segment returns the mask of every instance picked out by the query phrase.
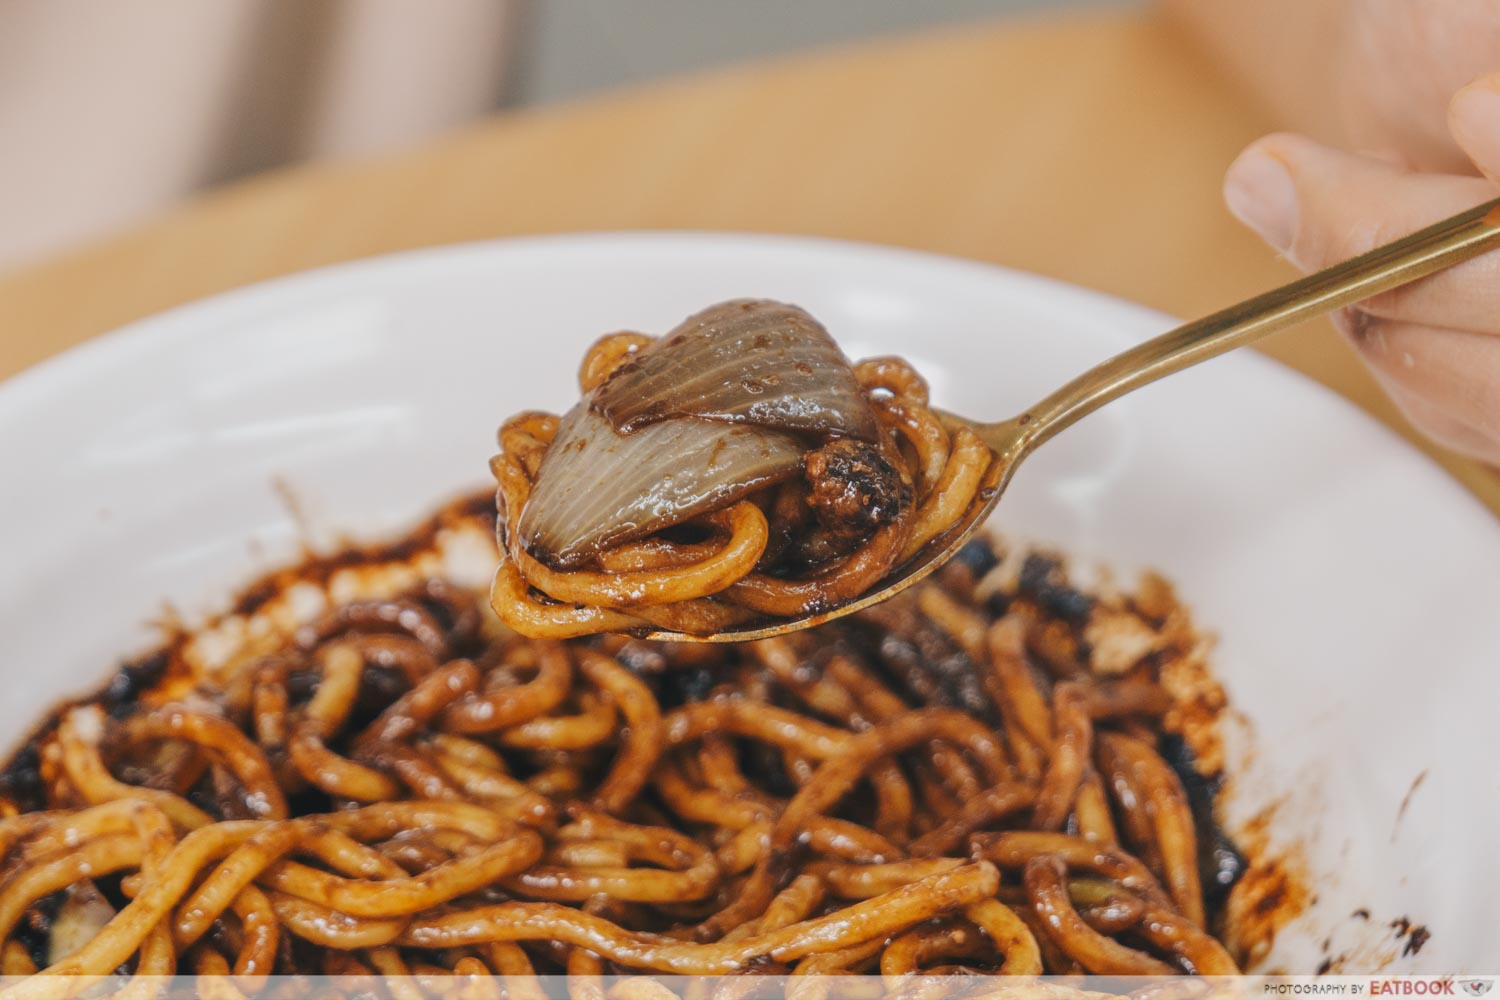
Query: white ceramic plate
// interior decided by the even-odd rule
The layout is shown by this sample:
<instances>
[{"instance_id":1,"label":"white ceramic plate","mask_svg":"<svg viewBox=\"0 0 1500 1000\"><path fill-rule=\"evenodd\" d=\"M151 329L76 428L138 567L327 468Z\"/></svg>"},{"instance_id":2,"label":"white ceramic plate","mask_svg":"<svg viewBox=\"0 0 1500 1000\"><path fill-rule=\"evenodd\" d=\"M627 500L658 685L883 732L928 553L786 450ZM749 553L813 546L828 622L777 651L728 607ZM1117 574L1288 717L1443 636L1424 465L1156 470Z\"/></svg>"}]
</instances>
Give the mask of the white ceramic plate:
<instances>
[{"instance_id":1,"label":"white ceramic plate","mask_svg":"<svg viewBox=\"0 0 1500 1000\"><path fill-rule=\"evenodd\" d=\"M0 663L8 686L0 723L16 739L58 698L97 686L124 654L147 648L165 602L191 618L219 609L239 583L296 555L302 539L393 534L462 489L483 484L498 422L522 407L564 408L582 348L603 332L626 328L660 332L708 302L759 295L797 302L822 319L852 356L898 351L928 374L940 404L978 417L1009 415L1093 362L1171 324L1161 315L1045 280L979 265L880 248L785 238L653 234L544 238L434 250L334 268L252 288L147 320L39 366L1 386ZM1122 570L1156 565L1176 581L1202 623L1222 636L1215 667L1251 726L1229 802L1238 823L1278 800L1275 836L1305 862L1318 901L1282 935L1261 968L1306 972L1341 954L1345 970L1481 971L1500 954L1499 756L1500 524L1432 463L1340 399L1256 355L1240 352L1141 391L1069 430L1024 466L999 509L1004 532ZM1428 927L1433 937L1420 954L1405 957L1389 922L1403 916Z\"/></svg>"}]
</instances>

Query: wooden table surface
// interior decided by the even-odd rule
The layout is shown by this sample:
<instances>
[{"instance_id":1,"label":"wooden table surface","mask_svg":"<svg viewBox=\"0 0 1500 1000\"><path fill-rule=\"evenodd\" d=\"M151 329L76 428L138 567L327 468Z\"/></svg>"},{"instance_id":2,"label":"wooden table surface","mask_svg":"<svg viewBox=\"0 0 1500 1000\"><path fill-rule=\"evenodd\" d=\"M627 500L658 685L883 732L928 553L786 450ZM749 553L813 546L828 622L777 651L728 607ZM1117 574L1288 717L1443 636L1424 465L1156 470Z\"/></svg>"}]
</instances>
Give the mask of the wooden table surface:
<instances>
[{"instance_id":1,"label":"wooden table surface","mask_svg":"<svg viewBox=\"0 0 1500 1000\"><path fill-rule=\"evenodd\" d=\"M505 115L397 156L281 172L212 194L130 233L0 278L0 378L122 323L235 286L341 260L454 241L546 232L648 228L694 228L815 234L925 249L1004 264L1089 286L1183 316L1198 315L1290 278L1293 271L1227 216L1220 197L1221 173L1242 146L1272 126L1172 26L1147 13L1094 13L967 26L764 63L551 108ZM1440 452L1414 436L1325 321L1269 340L1265 351L1351 399L1424 447L1498 513L1500 480L1489 468Z\"/></svg>"}]
</instances>

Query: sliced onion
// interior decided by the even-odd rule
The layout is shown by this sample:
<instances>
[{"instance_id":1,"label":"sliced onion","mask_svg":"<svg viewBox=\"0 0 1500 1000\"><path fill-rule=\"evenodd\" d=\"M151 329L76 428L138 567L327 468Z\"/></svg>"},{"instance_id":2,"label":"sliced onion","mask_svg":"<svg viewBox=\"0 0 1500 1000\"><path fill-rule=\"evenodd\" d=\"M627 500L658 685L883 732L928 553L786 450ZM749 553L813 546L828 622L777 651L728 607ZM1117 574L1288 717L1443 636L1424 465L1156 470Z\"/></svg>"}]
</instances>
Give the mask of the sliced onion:
<instances>
[{"instance_id":1,"label":"sliced onion","mask_svg":"<svg viewBox=\"0 0 1500 1000\"><path fill-rule=\"evenodd\" d=\"M58 911L52 922L48 944L48 965L55 964L73 955L95 938L116 915L115 909L102 895L91 880L83 879L70 886Z\"/></svg>"},{"instance_id":2,"label":"sliced onion","mask_svg":"<svg viewBox=\"0 0 1500 1000\"><path fill-rule=\"evenodd\" d=\"M594 394L593 405L617 429L632 433L649 424L674 417L691 416L809 434L848 436L873 441L877 435L875 418L848 361L821 324L800 308L766 300L736 300L716 305L690 317L662 339L645 348L608 379Z\"/></svg>"},{"instance_id":3,"label":"sliced onion","mask_svg":"<svg viewBox=\"0 0 1500 1000\"><path fill-rule=\"evenodd\" d=\"M707 511L721 508L753 491L798 473L805 445L793 435L756 427L688 417L655 422L629 434L620 434L584 400L565 415L537 473L531 495L513 528L528 554L558 568L574 568L606 547L643 537Z\"/></svg>"}]
</instances>

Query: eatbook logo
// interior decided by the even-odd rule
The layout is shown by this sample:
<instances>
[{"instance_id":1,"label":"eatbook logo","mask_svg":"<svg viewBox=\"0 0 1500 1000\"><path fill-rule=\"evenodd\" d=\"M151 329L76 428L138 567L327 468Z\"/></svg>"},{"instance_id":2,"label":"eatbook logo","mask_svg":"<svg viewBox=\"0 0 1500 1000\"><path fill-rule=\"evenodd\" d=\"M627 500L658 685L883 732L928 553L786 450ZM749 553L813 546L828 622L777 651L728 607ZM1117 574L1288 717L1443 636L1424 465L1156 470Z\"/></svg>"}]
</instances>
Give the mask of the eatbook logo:
<instances>
[{"instance_id":1,"label":"eatbook logo","mask_svg":"<svg viewBox=\"0 0 1500 1000\"><path fill-rule=\"evenodd\" d=\"M1489 993L1493 985L1493 981L1488 979L1468 979L1460 981L1459 985L1464 994L1473 997L1484 996Z\"/></svg>"}]
</instances>

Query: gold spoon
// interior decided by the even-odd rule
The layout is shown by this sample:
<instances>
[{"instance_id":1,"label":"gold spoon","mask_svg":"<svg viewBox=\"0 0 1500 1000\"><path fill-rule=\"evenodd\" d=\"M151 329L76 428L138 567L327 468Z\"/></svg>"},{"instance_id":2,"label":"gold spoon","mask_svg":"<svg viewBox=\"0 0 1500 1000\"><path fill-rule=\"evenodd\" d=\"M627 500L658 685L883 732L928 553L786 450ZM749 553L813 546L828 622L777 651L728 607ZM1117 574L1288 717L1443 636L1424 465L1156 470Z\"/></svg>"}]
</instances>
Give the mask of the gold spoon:
<instances>
[{"instance_id":1,"label":"gold spoon","mask_svg":"<svg viewBox=\"0 0 1500 1000\"><path fill-rule=\"evenodd\" d=\"M1458 264L1500 245L1500 199L1482 205L1359 256L1184 325L1127 350L1086 371L1016 417L988 424L947 413L939 414L951 426L968 426L995 454L977 500L962 523L884 580L881 587L854 601L827 611L756 627L729 630L704 636L665 631L650 632L648 638L667 641L734 642L767 638L817 625L884 601L930 574L963 548L992 511L1020 463L1044 442L1096 409L1137 388L1325 312L1344 307Z\"/></svg>"}]
</instances>

